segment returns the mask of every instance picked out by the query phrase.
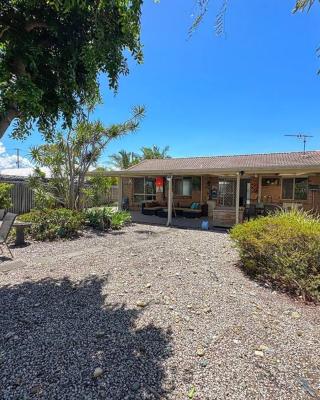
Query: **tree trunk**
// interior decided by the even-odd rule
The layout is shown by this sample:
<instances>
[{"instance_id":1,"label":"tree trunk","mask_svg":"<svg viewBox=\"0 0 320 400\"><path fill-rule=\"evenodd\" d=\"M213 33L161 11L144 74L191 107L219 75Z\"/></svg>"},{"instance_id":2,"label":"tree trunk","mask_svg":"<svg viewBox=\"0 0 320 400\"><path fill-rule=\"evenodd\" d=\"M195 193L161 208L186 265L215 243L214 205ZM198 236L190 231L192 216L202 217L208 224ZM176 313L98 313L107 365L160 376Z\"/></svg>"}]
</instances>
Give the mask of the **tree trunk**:
<instances>
[{"instance_id":1,"label":"tree trunk","mask_svg":"<svg viewBox=\"0 0 320 400\"><path fill-rule=\"evenodd\" d=\"M18 118L19 113L18 111L12 108L9 108L0 118L0 138L2 138L6 131L9 127L13 119L14 120L17 116Z\"/></svg>"}]
</instances>

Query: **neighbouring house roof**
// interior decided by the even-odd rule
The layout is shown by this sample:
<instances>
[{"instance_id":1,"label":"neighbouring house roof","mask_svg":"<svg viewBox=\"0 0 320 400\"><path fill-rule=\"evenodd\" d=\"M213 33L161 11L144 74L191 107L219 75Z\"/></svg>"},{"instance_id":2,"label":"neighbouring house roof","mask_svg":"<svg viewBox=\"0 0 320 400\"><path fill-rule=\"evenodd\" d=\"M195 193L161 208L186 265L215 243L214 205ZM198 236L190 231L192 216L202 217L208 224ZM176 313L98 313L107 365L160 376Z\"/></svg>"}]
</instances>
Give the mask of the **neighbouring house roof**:
<instances>
[{"instance_id":1,"label":"neighbouring house roof","mask_svg":"<svg viewBox=\"0 0 320 400\"><path fill-rule=\"evenodd\" d=\"M181 158L159 159L144 160L138 164L133 166L126 170L120 171L114 171L114 175L130 176L146 174L159 174L208 173L252 171L271 171L296 170L311 170L316 172L320 172L320 151L308 151L304 153L300 152L238 155L201 157Z\"/></svg>"},{"instance_id":2,"label":"neighbouring house roof","mask_svg":"<svg viewBox=\"0 0 320 400\"><path fill-rule=\"evenodd\" d=\"M23 178L27 178L32 175L33 175L34 171L34 167L26 167L22 168L13 168L1 169L0 171L0 175L8 177L11 176L18 179ZM50 177L50 172L48 168L42 166L41 170L45 173L46 177Z\"/></svg>"}]
</instances>

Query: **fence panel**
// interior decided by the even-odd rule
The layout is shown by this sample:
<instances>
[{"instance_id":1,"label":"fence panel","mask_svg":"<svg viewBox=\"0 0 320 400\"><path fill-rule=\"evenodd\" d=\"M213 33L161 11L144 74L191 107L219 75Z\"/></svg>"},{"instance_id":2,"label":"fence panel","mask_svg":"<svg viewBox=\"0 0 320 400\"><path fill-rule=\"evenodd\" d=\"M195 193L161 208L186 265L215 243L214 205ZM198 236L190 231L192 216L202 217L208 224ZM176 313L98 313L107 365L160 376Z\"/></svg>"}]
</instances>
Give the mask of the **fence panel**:
<instances>
[{"instance_id":1,"label":"fence panel","mask_svg":"<svg viewBox=\"0 0 320 400\"><path fill-rule=\"evenodd\" d=\"M12 207L7 211L13 212L17 214L22 214L30 211L34 206L34 194L32 190L24 183L15 183L9 182L13 185L11 189L11 195Z\"/></svg>"}]
</instances>

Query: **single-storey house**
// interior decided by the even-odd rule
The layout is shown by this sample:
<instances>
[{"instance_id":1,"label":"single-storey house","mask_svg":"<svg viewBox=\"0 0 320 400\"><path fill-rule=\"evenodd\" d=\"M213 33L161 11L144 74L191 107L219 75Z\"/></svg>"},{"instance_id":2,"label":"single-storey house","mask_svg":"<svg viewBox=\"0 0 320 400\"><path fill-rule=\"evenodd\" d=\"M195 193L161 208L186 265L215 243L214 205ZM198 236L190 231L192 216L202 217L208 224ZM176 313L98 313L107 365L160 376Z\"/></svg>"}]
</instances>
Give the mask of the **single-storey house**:
<instances>
[{"instance_id":1,"label":"single-storey house","mask_svg":"<svg viewBox=\"0 0 320 400\"><path fill-rule=\"evenodd\" d=\"M291 208L301 208L305 210L312 210L316 212L320 210L320 151L299 152L203 157L156 159L144 160L128 169L119 171L113 171L112 175L119 176L119 205L125 205L131 210L140 210L145 213L156 214L167 217L169 225L172 220L172 215L183 215L189 217L201 215L205 215L212 219L215 226L230 226L243 220L245 214L250 207L263 207L267 205L286 209Z\"/></svg>"}]
</instances>

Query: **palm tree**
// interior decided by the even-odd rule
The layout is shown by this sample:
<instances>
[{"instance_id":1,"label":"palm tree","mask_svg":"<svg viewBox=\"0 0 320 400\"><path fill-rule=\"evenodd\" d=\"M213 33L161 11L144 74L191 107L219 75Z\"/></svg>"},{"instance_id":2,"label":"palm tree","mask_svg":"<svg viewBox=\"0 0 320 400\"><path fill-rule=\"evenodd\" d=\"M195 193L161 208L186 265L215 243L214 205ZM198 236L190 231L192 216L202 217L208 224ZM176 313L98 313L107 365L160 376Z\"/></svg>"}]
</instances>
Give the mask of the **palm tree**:
<instances>
[{"instance_id":1,"label":"palm tree","mask_svg":"<svg viewBox=\"0 0 320 400\"><path fill-rule=\"evenodd\" d=\"M110 156L109 157L111 161L111 164L118 169L127 169L131 166L137 164L141 159L139 155L133 152L128 152L124 150L120 150L119 152Z\"/></svg>"},{"instance_id":2,"label":"palm tree","mask_svg":"<svg viewBox=\"0 0 320 400\"><path fill-rule=\"evenodd\" d=\"M142 147L141 149L142 155L142 159L160 159L171 158L168 154L169 150L169 146L166 146L161 150L159 146L154 145L151 147Z\"/></svg>"}]
</instances>

